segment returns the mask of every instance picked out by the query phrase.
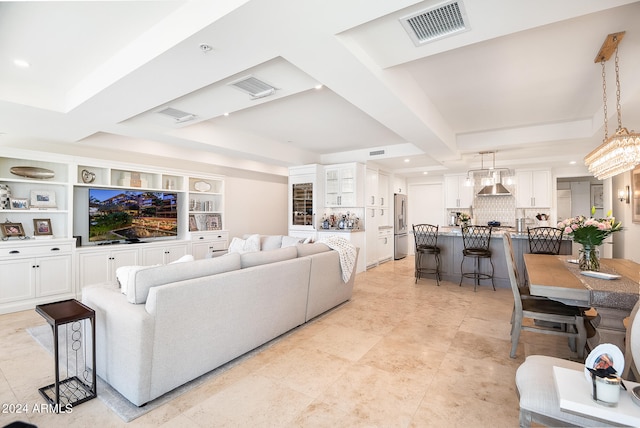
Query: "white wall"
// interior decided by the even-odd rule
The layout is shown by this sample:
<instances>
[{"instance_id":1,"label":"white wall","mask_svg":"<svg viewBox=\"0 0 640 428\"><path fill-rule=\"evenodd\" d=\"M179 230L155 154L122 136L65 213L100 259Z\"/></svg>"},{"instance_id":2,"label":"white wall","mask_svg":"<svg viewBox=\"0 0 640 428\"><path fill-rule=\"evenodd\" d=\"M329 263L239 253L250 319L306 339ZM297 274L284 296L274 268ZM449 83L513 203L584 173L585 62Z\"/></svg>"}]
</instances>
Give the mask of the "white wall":
<instances>
[{"instance_id":1,"label":"white wall","mask_svg":"<svg viewBox=\"0 0 640 428\"><path fill-rule=\"evenodd\" d=\"M640 246L637 245L640 240L640 224L634 224L632 221L632 201L629 205L617 199L617 191L625 186L631 186L631 172L627 172L612 178L612 213L615 218L622 222L623 230L613 234L613 257L629 259L634 261L640 264Z\"/></svg>"},{"instance_id":2,"label":"white wall","mask_svg":"<svg viewBox=\"0 0 640 428\"><path fill-rule=\"evenodd\" d=\"M225 212L226 218L225 227L229 232L230 239L234 237L241 237L245 234L252 233L287 235L288 231L287 224L288 189L287 178L283 177L284 182L276 180L270 181L233 177L227 176L225 182Z\"/></svg>"},{"instance_id":3,"label":"white wall","mask_svg":"<svg viewBox=\"0 0 640 428\"><path fill-rule=\"evenodd\" d=\"M409 235L409 254L414 254L415 243L412 232L411 225L425 223L443 226L447 225L444 213L443 183L426 183L418 184L410 183L408 186L408 222L410 230Z\"/></svg>"}]
</instances>

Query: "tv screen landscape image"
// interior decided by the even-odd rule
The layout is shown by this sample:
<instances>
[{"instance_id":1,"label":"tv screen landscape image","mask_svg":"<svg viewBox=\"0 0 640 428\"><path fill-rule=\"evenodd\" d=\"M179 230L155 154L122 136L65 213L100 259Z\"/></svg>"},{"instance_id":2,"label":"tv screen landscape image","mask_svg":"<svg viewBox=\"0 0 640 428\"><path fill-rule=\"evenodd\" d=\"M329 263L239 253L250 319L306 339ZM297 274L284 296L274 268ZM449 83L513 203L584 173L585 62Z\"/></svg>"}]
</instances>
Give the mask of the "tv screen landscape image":
<instances>
[{"instance_id":1,"label":"tv screen landscape image","mask_svg":"<svg viewBox=\"0 0 640 428\"><path fill-rule=\"evenodd\" d=\"M160 192L112 189L90 188L88 196L89 212L89 241L96 243L104 241L133 241L177 237L178 210L177 201L177 192Z\"/></svg>"}]
</instances>

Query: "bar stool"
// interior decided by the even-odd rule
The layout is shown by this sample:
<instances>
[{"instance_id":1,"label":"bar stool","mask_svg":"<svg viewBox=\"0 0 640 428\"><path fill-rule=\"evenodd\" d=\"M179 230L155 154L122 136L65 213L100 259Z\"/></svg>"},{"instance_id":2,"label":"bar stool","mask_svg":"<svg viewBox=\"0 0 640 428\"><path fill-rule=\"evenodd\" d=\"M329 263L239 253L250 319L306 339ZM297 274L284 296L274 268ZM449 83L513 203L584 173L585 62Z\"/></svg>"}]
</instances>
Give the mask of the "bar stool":
<instances>
[{"instance_id":1,"label":"bar stool","mask_svg":"<svg viewBox=\"0 0 640 428\"><path fill-rule=\"evenodd\" d=\"M491 279L494 292L495 286L493 278L494 266L491 259L490 242L492 230L491 226L463 226L462 230L463 246L464 244L463 257L461 263L461 274L460 285L461 287L463 278L470 278L474 279L474 291L476 291L481 279ZM475 258L475 264L473 272L465 272L463 268L466 257ZM488 259L491 266L491 273L484 273L480 271L480 259Z\"/></svg>"},{"instance_id":2,"label":"bar stool","mask_svg":"<svg viewBox=\"0 0 640 428\"><path fill-rule=\"evenodd\" d=\"M558 255L560 252L563 234L564 230L552 227L536 227L534 228L527 228L528 238L530 253L535 254L543 254Z\"/></svg>"},{"instance_id":3,"label":"bar stool","mask_svg":"<svg viewBox=\"0 0 640 428\"><path fill-rule=\"evenodd\" d=\"M420 279L422 274L435 274L437 284L439 287L440 273L440 249L437 245L438 231L439 226L427 224L420 224L416 225L412 225L414 235L415 247L415 283ZM433 254L435 261L435 268L423 267L423 257Z\"/></svg>"}]
</instances>

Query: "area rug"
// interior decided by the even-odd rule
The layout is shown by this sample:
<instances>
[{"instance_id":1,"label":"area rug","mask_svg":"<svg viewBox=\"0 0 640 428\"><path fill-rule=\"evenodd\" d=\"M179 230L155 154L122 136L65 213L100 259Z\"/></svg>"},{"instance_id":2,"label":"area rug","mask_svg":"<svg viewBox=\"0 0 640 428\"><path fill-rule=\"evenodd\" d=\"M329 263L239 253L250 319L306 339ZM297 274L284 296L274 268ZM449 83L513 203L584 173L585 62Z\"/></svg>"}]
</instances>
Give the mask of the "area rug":
<instances>
[{"instance_id":1,"label":"area rug","mask_svg":"<svg viewBox=\"0 0 640 428\"><path fill-rule=\"evenodd\" d=\"M167 403L185 393L228 370L245 359L250 357L279 341L282 337L294 331L295 329L265 344L224 365L201 376L171 391L141 407L135 405L129 401L98 376L97 379L97 398L101 400L104 404L121 418L124 422L129 422ZM35 326L26 330L35 340L53 356L53 336L51 327L48 325ZM66 361L66 355L60 349L60 361ZM75 372L75 366L72 371Z\"/></svg>"}]
</instances>

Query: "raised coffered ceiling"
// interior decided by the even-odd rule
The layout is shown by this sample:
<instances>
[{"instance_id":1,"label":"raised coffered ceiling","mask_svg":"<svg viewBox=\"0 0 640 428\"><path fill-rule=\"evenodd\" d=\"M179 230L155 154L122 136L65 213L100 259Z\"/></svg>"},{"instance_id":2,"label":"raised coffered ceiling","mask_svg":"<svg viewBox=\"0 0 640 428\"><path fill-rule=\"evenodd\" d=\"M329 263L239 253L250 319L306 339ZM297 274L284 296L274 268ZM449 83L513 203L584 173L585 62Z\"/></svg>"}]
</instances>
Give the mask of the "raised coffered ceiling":
<instances>
[{"instance_id":1,"label":"raised coffered ceiling","mask_svg":"<svg viewBox=\"0 0 640 428\"><path fill-rule=\"evenodd\" d=\"M0 145L45 149L55 144L58 150L87 154L108 150L144 152L284 174L287 166L310 162L374 161L385 168L408 175L463 171L477 164L479 150L498 150L497 163L512 166L564 165L580 159L602 140L602 100L600 67L592 62L606 34L627 30L620 48L623 116L626 127L640 127L640 35L633 24L640 11L640 2L620 0L578 0L525 2L509 0L462 0L469 30L416 47L399 21L404 17L437 6L443 2L406 0L361 2L276 0L178 1L0 2ZM277 88L273 95L255 99L229 85L232 81L251 75ZM157 112L170 107L194 115L181 122ZM14 58L30 62L29 69L15 67ZM383 155L369 155L373 151L384 151Z\"/></svg>"}]
</instances>

